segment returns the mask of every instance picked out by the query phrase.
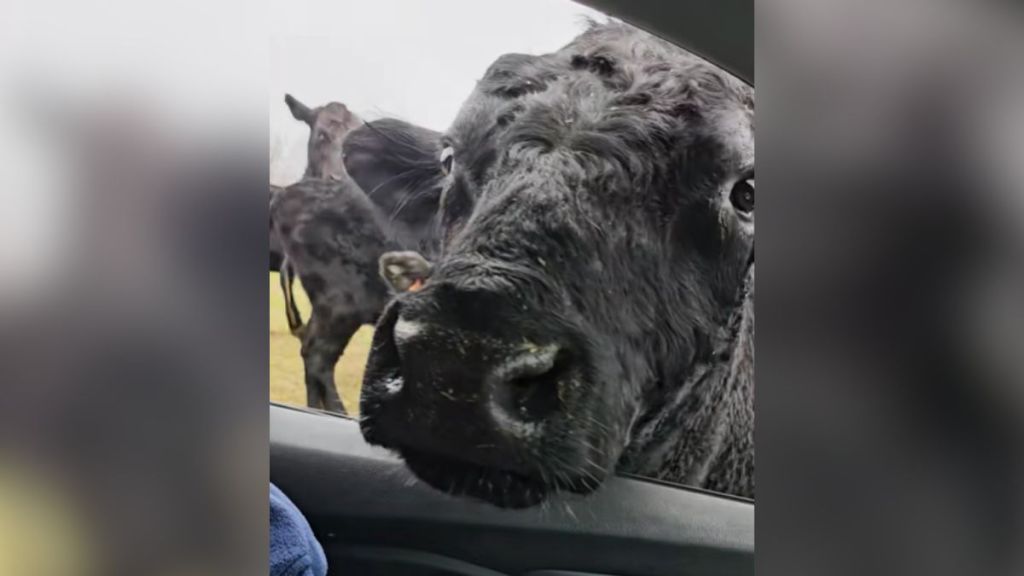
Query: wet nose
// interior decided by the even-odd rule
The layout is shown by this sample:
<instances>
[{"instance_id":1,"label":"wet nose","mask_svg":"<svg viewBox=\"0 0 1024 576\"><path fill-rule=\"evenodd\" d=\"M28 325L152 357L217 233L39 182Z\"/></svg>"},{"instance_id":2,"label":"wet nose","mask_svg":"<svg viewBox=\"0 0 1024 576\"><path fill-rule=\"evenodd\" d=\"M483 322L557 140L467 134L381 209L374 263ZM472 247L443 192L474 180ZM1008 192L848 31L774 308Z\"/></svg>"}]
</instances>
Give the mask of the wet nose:
<instances>
[{"instance_id":1,"label":"wet nose","mask_svg":"<svg viewBox=\"0 0 1024 576\"><path fill-rule=\"evenodd\" d=\"M472 313L437 304L430 284L421 292L407 295L391 304L378 324L364 378L361 405L367 439L383 445L422 447L427 449L439 446L476 451L481 445L490 447L482 457L497 458L508 456L520 443L538 439L553 427L546 424L565 417L567 392L572 389L578 360L568 335L540 328L529 320L537 314L512 314L500 303L472 308Z\"/></svg>"},{"instance_id":2,"label":"wet nose","mask_svg":"<svg viewBox=\"0 0 1024 576\"><path fill-rule=\"evenodd\" d=\"M435 391L445 400L470 405L498 429L517 436L529 435L537 431L537 425L560 410L559 388L568 363L568 353L557 343L537 343L528 338L500 339L462 329L432 323L428 320L412 320L398 316L392 329L395 346L399 350L397 371L403 384L426 380L437 386L420 387L419 392L411 385L406 394L429 394Z\"/></svg>"}]
</instances>

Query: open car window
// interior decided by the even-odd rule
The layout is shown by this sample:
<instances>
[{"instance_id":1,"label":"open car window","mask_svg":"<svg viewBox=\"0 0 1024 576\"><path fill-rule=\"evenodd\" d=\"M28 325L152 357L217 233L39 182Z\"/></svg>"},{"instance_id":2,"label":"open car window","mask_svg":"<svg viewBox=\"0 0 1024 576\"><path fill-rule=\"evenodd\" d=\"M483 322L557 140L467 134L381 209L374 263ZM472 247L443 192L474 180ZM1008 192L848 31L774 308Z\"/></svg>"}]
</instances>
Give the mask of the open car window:
<instances>
[{"instance_id":1,"label":"open car window","mask_svg":"<svg viewBox=\"0 0 1024 576\"><path fill-rule=\"evenodd\" d=\"M556 493L590 494L616 473L746 499L753 499L754 90L749 84L685 49L589 8L566 1L497 4L390 2L340 7L318 6L322 16L296 30L294 18L284 17L273 41L270 101L270 401L356 418L365 442L401 457L414 479L436 489L507 508L537 507ZM340 20L384 24L337 28Z\"/></svg>"}]
</instances>

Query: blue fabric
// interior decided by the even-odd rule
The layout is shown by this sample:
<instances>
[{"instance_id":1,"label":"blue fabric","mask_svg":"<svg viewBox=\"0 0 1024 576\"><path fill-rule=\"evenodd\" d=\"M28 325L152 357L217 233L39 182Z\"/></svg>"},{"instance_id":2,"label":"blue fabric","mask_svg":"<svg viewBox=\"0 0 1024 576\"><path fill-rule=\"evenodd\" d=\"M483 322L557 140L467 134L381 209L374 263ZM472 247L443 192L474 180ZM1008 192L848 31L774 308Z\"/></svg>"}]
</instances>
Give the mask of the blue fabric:
<instances>
[{"instance_id":1,"label":"blue fabric","mask_svg":"<svg viewBox=\"0 0 1024 576\"><path fill-rule=\"evenodd\" d=\"M324 576L327 571L327 563L322 547L316 539L308 522L303 515L287 496L271 483L270 486L269 549L270 564L269 571L270 576Z\"/></svg>"}]
</instances>

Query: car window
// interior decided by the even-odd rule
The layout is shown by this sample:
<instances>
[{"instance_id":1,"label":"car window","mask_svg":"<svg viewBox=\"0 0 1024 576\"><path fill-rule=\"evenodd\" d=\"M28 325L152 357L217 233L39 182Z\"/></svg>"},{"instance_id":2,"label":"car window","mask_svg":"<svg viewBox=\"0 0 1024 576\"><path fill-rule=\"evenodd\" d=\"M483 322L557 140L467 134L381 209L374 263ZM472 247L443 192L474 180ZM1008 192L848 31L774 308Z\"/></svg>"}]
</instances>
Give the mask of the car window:
<instances>
[{"instance_id":1,"label":"car window","mask_svg":"<svg viewBox=\"0 0 1024 576\"><path fill-rule=\"evenodd\" d=\"M754 93L751 86L666 41L568 0L503 3L389 1L317 6L315 19L276 2L277 28L271 42L270 115L270 400L358 418L366 441L397 451L420 479L438 488L512 507L535 505L553 490L591 491L616 471L753 498Z\"/></svg>"}]
</instances>

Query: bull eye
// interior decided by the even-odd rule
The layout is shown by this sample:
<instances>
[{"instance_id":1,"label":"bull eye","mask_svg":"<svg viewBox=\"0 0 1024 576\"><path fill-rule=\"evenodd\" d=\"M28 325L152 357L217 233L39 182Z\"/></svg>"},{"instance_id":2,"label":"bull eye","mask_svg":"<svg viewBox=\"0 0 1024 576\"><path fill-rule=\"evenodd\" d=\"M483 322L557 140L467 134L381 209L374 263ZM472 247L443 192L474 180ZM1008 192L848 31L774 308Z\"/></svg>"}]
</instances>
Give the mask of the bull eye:
<instances>
[{"instance_id":1,"label":"bull eye","mask_svg":"<svg viewBox=\"0 0 1024 576\"><path fill-rule=\"evenodd\" d=\"M323 143L327 142L329 139L329 135L325 132L320 130L317 134L317 138L318 142Z\"/></svg>"},{"instance_id":2,"label":"bull eye","mask_svg":"<svg viewBox=\"0 0 1024 576\"><path fill-rule=\"evenodd\" d=\"M610 76L614 71L614 64L609 58L602 56L597 56L592 59L592 67L597 74L604 76Z\"/></svg>"},{"instance_id":3,"label":"bull eye","mask_svg":"<svg viewBox=\"0 0 1024 576\"><path fill-rule=\"evenodd\" d=\"M446 146L442 151L440 157L440 163L445 175L447 175L451 173L454 163L454 151L452 146Z\"/></svg>"},{"instance_id":4,"label":"bull eye","mask_svg":"<svg viewBox=\"0 0 1024 576\"><path fill-rule=\"evenodd\" d=\"M749 178L738 182L734 185L730 195L730 201L736 209L743 213L748 214L754 211L755 201L755 193L754 178Z\"/></svg>"}]
</instances>

